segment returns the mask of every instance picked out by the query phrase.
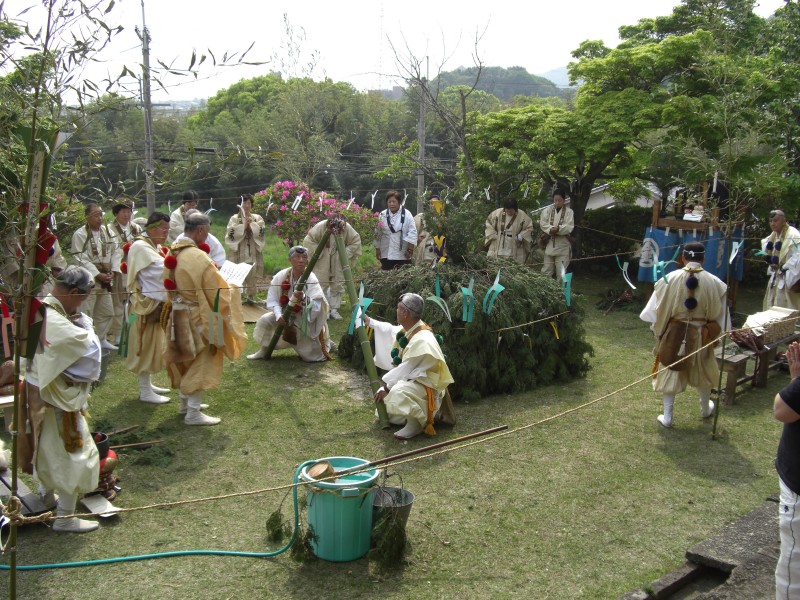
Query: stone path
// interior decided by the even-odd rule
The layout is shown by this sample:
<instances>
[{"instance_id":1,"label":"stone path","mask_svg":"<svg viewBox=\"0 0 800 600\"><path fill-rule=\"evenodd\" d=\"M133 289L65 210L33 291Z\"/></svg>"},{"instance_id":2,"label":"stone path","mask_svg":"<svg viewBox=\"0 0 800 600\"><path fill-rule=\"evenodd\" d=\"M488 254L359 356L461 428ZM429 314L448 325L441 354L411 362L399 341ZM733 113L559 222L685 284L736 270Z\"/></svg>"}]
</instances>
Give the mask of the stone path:
<instances>
[{"instance_id":1,"label":"stone path","mask_svg":"<svg viewBox=\"0 0 800 600\"><path fill-rule=\"evenodd\" d=\"M774 573L779 551L778 513L777 508L778 498L776 494L768 499L765 503L724 528L719 533L689 549L686 553L687 562L681 567L651 583L648 590L638 589L624 595L618 600L660 600L668 598L675 600L775 600Z\"/></svg>"}]
</instances>

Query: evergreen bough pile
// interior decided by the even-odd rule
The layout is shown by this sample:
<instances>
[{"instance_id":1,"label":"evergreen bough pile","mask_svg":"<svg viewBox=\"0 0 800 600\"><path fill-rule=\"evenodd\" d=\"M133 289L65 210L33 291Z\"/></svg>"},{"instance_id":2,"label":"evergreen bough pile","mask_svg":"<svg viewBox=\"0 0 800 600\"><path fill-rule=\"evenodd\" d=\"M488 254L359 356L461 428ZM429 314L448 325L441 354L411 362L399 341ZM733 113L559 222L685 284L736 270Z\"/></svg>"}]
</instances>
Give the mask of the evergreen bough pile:
<instances>
[{"instance_id":1,"label":"evergreen bough pile","mask_svg":"<svg viewBox=\"0 0 800 600\"><path fill-rule=\"evenodd\" d=\"M364 279L365 297L374 298L367 315L395 324L398 298L405 292L419 293L426 300L423 318L444 340L443 350L455 382L449 387L453 398L468 401L487 395L515 393L582 376L587 372L592 348L585 340L582 308L575 297L567 308L562 291L555 281L533 270L504 259L491 259L484 255L472 255L459 265L441 264L435 269L413 266L391 271L379 271L367 274ZM338 354L358 367L363 367L363 358L355 335L344 334ZM467 288L473 274L475 303L472 323L462 321L463 296L460 288ZM489 315L481 311L484 297L493 284L499 269L500 283L506 289L497 296ZM441 308L427 298L434 295L437 274L439 278L441 296L448 306L452 319L450 323ZM517 326L564 312L571 311L554 319L558 332L558 340L549 319L531 325Z\"/></svg>"}]
</instances>

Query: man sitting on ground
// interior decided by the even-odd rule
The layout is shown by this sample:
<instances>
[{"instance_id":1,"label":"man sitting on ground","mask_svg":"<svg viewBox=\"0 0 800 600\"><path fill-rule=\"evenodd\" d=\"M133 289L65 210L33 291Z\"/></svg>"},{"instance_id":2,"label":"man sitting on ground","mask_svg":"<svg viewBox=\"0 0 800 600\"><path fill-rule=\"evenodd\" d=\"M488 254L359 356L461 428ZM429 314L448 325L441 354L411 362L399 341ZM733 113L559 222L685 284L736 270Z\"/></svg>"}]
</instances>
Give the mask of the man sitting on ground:
<instances>
[{"instance_id":1,"label":"man sitting on ground","mask_svg":"<svg viewBox=\"0 0 800 600\"><path fill-rule=\"evenodd\" d=\"M405 426L395 433L394 437L400 440L410 439L424 431L429 435L435 435L433 424L434 417L439 410L448 385L454 381L445 361L441 348L431 328L421 320L424 304L422 297L412 293L406 293L401 297L397 307L398 327L366 316L365 321L375 331L376 355L376 366L391 369L383 376L384 386L377 391L374 397L375 402L384 402L391 424ZM391 364L386 354L386 349L391 347Z\"/></svg>"},{"instance_id":2,"label":"man sitting on ground","mask_svg":"<svg viewBox=\"0 0 800 600\"><path fill-rule=\"evenodd\" d=\"M290 267L278 272L273 278L268 291L266 305L268 312L261 316L255 325L253 337L262 347L259 351L246 357L253 360L266 357L266 350L278 326L285 327L275 349L293 348L304 361L317 362L332 359L330 351L333 347L329 334L327 322L329 311L329 306L324 293L315 275L311 272L302 290L298 289L297 284L308 264L308 250L302 246L294 246L289 251ZM291 305L288 321L283 319L283 312L286 305Z\"/></svg>"}]
</instances>

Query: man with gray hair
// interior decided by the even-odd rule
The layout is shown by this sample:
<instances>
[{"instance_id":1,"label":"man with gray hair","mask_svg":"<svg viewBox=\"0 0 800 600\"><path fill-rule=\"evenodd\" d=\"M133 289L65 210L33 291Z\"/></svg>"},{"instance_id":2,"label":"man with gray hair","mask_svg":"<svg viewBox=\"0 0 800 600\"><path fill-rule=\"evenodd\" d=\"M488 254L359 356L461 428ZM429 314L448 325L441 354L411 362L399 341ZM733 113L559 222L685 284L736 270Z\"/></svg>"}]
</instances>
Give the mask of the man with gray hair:
<instances>
[{"instance_id":1,"label":"man with gray hair","mask_svg":"<svg viewBox=\"0 0 800 600\"><path fill-rule=\"evenodd\" d=\"M209 255L219 269L221 268L226 261L226 254L224 248L217 238L208 231L205 242L209 247ZM199 214L204 216L210 228L210 217L196 209L189 209L184 212L187 218L193 214ZM175 241L184 241L188 239L184 229L184 233L180 234Z\"/></svg>"},{"instance_id":2,"label":"man with gray hair","mask_svg":"<svg viewBox=\"0 0 800 600\"><path fill-rule=\"evenodd\" d=\"M763 302L763 310L769 310L772 306L776 306L795 310L800 309L800 292L794 291L796 284L800 279L800 232L788 224L784 211L776 209L769 212L769 222L771 234L762 240L762 249L767 266L768 283Z\"/></svg>"},{"instance_id":3,"label":"man with gray hair","mask_svg":"<svg viewBox=\"0 0 800 600\"><path fill-rule=\"evenodd\" d=\"M58 494L57 517L74 514L79 494L93 492L98 486L99 470L99 454L82 411L86 406L92 384L100 375L101 341L95 333L91 319L80 312L80 306L92 291L96 281L93 274L81 266L69 266L60 273L51 292L44 300L46 326L44 330L46 339L27 366L20 410L22 433L19 440L20 463L27 472L32 472L39 485L39 491L46 503ZM97 530L98 522L72 518L57 518L52 527L54 531L81 533Z\"/></svg>"},{"instance_id":4,"label":"man with gray hair","mask_svg":"<svg viewBox=\"0 0 800 600\"><path fill-rule=\"evenodd\" d=\"M171 303L171 310L167 326L167 349L164 356L172 386L178 389L181 400L181 407L186 406L185 425L217 425L221 419L202 414L202 400L206 391L218 387L221 379L224 359L237 360L248 339L244 330L239 287L228 284L221 275L208 254L207 238L210 218L200 212L185 217L184 239L176 241L164 261L164 285Z\"/></svg>"},{"instance_id":5,"label":"man with gray hair","mask_svg":"<svg viewBox=\"0 0 800 600\"><path fill-rule=\"evenodd\" d=\"M316 276L311 272L304 287L299 290L297 283L307 268L309 257L308 249L303 246L294 246L288 251L290 267L280 271L274 276L268 290L266 304L267 312L258 319L253 332L253 337L261 346L259 351L246 357L251 360L263 358L276 330L279 325L284 327L281 339L276 344L275 349L293 348L305 362L318 362L332 359L330 352L333 348L327 323L329 307L325 294ZM288 304L292 307L287 320L283 320L283 310Z\"/></svg>"},{"instance_id":6,"label":"man with gray hair","mask_svg":"<svg viewBox=\"0 0 800 600\"><path fill-rule=\"evenodd\" d=\"M447 365L439 343L431 328L421 320L424 304L423 298L417 294L407 293L402 295L397 305L397 326L365 316L366 324L374 329L376 351L375 362L377 366L388 371L382 378L384 385L375 393L374 400L385 404L390 423L405 426L393 435L397 440L407 440L424 431L428 435L435 435L434 419L441 409L447 386L454 381Z\"/></svg>"}]
</instances>

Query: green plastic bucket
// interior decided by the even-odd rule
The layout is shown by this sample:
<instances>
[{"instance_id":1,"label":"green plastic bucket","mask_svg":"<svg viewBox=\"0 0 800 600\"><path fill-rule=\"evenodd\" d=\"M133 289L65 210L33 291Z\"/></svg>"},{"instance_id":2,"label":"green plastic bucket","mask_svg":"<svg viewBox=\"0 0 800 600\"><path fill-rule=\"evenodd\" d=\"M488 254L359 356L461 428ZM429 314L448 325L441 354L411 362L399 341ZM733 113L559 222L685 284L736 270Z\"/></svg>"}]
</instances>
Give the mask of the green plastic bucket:
<instances>
[{"instance_id":1,"label":"green plastic bucket","mask_svg":"<svg viewBox=\"0 0 800 600\"><path fill-rule=\"evenodd\" d=\"M302 469L300 476L304 482L312 484L307 495L308 526L314 531L314 538L311 543L315 555L322 559L335 562L343 562L359 559L369 551L372 522L374 487L379 473L378 469L345 476L335 480L318 481L309 476L307 470L313 466L313 462ZM337 471L365 465L370 461L352 457L329 457L318 460L326 461Z\"/></svg>"}]
</instances>

